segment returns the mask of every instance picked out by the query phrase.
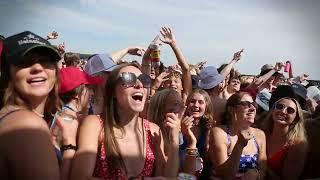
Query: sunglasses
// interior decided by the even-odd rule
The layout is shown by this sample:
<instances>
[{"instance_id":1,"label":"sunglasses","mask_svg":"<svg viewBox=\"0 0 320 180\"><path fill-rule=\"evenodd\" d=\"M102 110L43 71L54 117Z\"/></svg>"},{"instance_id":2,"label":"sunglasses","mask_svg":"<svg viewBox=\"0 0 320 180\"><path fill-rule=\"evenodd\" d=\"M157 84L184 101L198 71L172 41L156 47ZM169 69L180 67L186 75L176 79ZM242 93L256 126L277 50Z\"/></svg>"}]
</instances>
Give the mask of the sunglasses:
<instances>
[{"instance_id":1,"label":"sunglasses","mask_svg":"<svg viewBox=\"0 0 320 180\"><path fill-rule=\"evenodd\" d=\"M279 110L287 109L286 110L286 111L288 114L292 114L296 112L297 111L293 108L289 106L285 106L285 105L280 103L276 103L274 107L274 109Z\"/></svg>"},{"instance_id":2,"label":"sunglasses","mask_svg":"<svg viewBox=\"0 0 320 180\"><path fill-rule=\"evenodd\" d=\"M137 77L134 73L128 72L124 72L119 75L118 81L122 83L123 86L127 87L131 87L136 86L138 79L143 85L143 87L148 88L152 87L151 86L151 81L152 83L150 76L146 74L141 74Z\"/></svg>"},{"instance_id":3,"label":"sunglasses","mask_svg":"<svg viewBox=\"0 0 320 180\"><path fill-rule=\"evenodd\" d=\"M236 105L238 105L249 108L252 106L255 108L257 108L257 106L256 102L245 101L241 101Z\"/></svg>"}]
</instances>

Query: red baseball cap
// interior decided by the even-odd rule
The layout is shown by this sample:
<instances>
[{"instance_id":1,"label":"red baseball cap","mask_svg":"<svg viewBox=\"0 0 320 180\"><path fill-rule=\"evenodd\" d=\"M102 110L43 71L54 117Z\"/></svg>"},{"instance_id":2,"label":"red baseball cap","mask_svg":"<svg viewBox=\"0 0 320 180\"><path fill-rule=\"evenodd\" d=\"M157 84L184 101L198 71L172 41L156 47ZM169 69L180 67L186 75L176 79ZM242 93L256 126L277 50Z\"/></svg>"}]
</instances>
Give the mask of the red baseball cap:
<instances>
[{"instance_id":1,"label":"red baseball cap","mask_svg":"<svg viewBox=\"0 0 320 180\"><path fill-rule=\"evenodd\" d=\"M59 71L60 79L59 90L59 94L63 94L72 90L78 87L83 84L91 85L95 85L100 84L103 82L103 78L98 77L94 77L87 74L87 73L76 67L65 67L67 68L63 68Z\"/></svg>"}]
</instances>

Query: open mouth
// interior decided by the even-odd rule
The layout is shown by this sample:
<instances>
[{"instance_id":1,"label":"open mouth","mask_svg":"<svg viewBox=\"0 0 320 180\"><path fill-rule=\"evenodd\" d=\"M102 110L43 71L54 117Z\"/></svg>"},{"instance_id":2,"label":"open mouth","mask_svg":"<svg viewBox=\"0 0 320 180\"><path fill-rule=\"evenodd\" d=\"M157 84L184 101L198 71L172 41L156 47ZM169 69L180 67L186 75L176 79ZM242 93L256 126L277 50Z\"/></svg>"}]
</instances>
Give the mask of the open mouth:
<instances>
[{"instance_id":1,"label":"open mouth","mask_svg":"<svg viewBox=\"0 0 320 180\"><path fill-rule=\"evenodd\" d=\"M46 81L46 78L40 77L38 78L34 78L27 80L27 83L33 84L34 83L40 83Z\"/></svg>"},{"instance_id":2,"label":"open mouth","mask_svg":"<svg viewBox=\"0 0 320 180\"><path fill-rule=\"evenodd\" d=\"M134 95L133 93L133 97L132 95L133 100L141 102L143 99L143 94L141 93L135 93Z\"/></svg>"}]
</instances>

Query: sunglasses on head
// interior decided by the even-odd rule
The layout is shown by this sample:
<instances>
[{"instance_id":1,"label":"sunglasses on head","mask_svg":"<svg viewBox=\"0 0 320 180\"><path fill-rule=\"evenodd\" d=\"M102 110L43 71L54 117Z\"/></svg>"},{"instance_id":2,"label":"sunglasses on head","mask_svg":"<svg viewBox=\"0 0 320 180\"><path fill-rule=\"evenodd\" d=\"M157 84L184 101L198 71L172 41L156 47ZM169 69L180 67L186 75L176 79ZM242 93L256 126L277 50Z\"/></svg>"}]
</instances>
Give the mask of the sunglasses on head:
<instances>
[{"instance_id":1,"label":"sunglasses on head","mask_svg":"<svg viewBox=\"0 0 320 180\"><path fill-rule=\"evenodd\" d=\"M120 73L118 81L120 81L121 82L123 86L127 87L131 87L136 86L138 79L143 85L143 87L148 88L152 87L151 86L151 78L146 74L141 74L137 77L134 73L128 72L122 72L124 73Z\"/></svg>"},{"instance_id":2,"label":"sunglasses on head","mask_svg":"<svg viewBox=\"0 0 320 180\"><path fill-rule=\"evenodd\" d=\"M236 105L238 105L249 108L251 107L251 105L255 108L257 108L257 106L256 102L245 101L241 101Z\"/></svg>"},{"instance_id":3,"label":"sunglasses on head","mask_svg":"<svg viewBox=\"0 0 320 180\"><path fill-rule=\"evenodd\" d=\"M286 110L286 111L288 114L292 114L295 113L295 109L289 106L285 106L285 105L280 103L276 103L274 107L274 109L279 110L287 109Z\"/></svg>"}]
</instances>

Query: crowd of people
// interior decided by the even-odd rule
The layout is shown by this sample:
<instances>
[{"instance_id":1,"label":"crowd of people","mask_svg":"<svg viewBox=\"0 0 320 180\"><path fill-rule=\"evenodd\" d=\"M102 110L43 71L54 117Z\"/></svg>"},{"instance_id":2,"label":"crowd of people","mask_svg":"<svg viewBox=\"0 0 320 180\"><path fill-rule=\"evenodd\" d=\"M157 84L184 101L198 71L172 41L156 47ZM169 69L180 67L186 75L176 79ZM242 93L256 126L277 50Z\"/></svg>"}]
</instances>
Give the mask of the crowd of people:
<instances>
[{"instance_id":1,"label":"crowd of people","mask_svg":"<svg viewBox=\"0 0 320 180\"><path fill-rule=\"evenodd\" d=\"M1 36L0 45L1 65L0 88L0 179L60 179L64 180L99 179L152 179L156 180L177 179L313 179L320 178L320 153L320 89L307 82L308 74L294 75L293 64L289 61L262 65L260 74L250 76L241 74L233 65L241 62L242 49L233 54L233 58L219 67L207 66L205 61L193 65L188 63L171 28L163 26L147 48L135 47L124 48L116 52L83 56L76 53L66 52L64 43L56 46L48 42L59 37L55 30L44 38L28 30L5 38ZM160 44L169 45L177 59L168 66L161 62ZM128 54L141 57L141 61L127 61L123 58Z\"/></svg>"}]
</instances>

